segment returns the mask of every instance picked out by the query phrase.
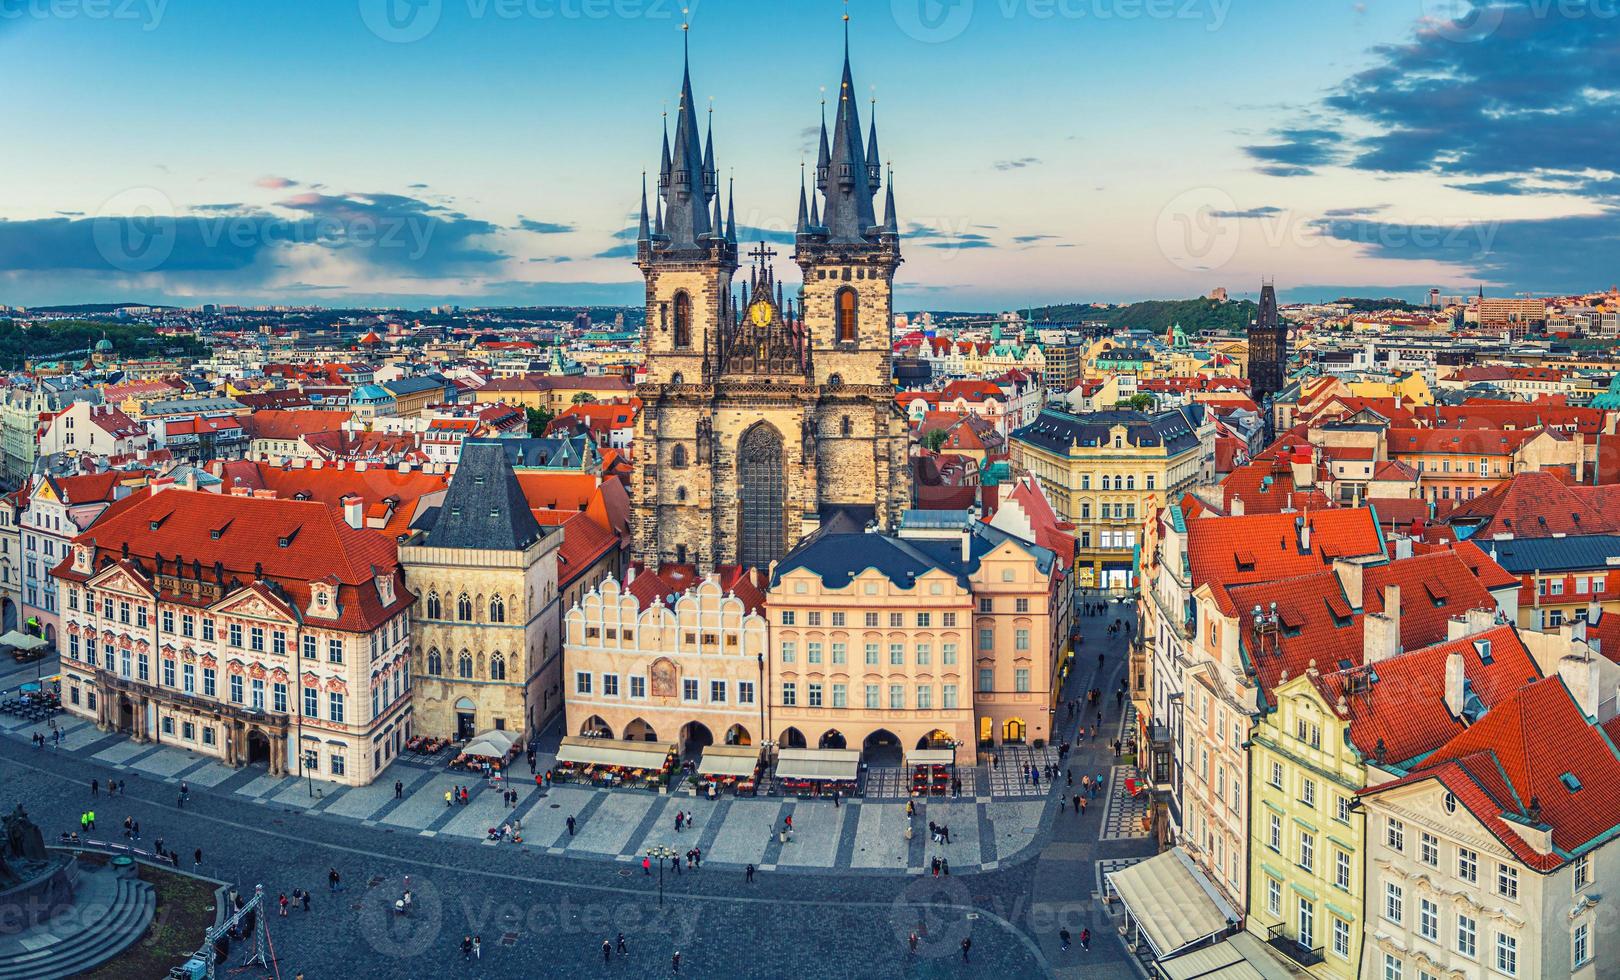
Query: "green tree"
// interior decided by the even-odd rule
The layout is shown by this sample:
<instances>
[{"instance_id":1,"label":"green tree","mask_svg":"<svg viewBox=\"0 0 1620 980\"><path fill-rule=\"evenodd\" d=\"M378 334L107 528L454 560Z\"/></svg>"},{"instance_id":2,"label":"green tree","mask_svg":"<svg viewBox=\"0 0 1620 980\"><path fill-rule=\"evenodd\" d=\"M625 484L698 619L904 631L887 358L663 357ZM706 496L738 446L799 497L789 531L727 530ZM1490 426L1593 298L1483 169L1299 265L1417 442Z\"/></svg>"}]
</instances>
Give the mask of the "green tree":
<instances>
[{"instance_id":1,"label":"green tree","mask_svg":"<svg viewBox=\"0 0 1620 980\"><path fill-rule=\"evenodd\" d=\"M1146 393L1137 393L1129 398L1125 403L1130 408L1139 411L1149 411L1155 406L1156 401L1153 395Z\"/></svg>"},{"instance_id":2,"label":"green tree","mask_svg":"<svg viewBox=\"0 0 1620 980\"><path fill-rule=\"evenodd\" d=\"M597 400L595 396L588 392L578 392L572 398L572 405L595 404Z\"/></svg>"},{"instance_id":3,"label":"green tree","mask_svg":"<svg viewBox=\"0 0 1620 980\"><path fill-rule=\"evenodd\" d=\"M545 408L526 408L527 427L530 437L542 437L550 423L555 418L554 413Z\"/></svg>"},{"instance_id":4,"label":"green tree","mask_svg":"<svg viewBox=\"0 0 1620 980\"><path fill-rule=\"evenodd\" d=\"M932 430L925 435L923 439L923 446L932 452L938 453L948 438L948 434L945 429L940 428Z\"/></svg>"}]
</instances>

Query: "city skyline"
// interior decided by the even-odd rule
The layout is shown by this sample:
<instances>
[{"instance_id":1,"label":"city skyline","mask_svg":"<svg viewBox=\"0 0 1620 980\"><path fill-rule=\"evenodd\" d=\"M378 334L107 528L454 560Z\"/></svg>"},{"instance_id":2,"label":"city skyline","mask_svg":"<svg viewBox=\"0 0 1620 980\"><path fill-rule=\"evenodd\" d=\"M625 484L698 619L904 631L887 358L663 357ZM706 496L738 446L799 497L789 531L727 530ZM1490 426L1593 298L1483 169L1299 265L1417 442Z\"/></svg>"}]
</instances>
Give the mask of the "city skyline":
<instances>
[{"instance_id":1,"label":"city skyline","mask_svg":"<svg viewBox=\"0 0 1620 980\"><path fill-rule=\"evenodd\" d=\"M1609 286L1620 163L1596 135L1618 110L1599 67L1620 31L1601 4L1370 3L1307 9L1260 0L1187 0L1181 3L893 0L849 5L856 97L877 100L885 161L892 164L906 260L895 287L899 309L993 309L1033 303L1251 293L1262 274L1278 277L1284 301L1372 291L1416 300L1428 290L1565 293ZM402 305L635 304L642 290L631 262L642 171L657 171L660 110L673 110L680 77L682 9L672 0L580 4L478 0L364 0L226 12L155 0L106 5L8 5L0 33L17 85L15 128L35 149L13 164L0 206L0 302L15 305L111 301ZM690 5L691 70L699 108L711 104L722 181L735 176L740 238L784 244L793 230L801 159L814 163L819 98L835 96L843 32L840 3L760 6L713 0ZM243 37L275 57L244 56Z\"/></svg>"}]
</instances>

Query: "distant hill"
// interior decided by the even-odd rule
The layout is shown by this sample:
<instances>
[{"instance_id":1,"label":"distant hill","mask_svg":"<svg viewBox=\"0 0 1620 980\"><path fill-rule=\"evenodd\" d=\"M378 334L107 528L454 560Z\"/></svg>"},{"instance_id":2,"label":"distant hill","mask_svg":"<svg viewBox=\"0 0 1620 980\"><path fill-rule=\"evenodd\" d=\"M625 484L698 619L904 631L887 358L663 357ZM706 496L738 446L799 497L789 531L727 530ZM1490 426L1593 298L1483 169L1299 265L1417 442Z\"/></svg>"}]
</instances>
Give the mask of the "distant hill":
<instances>
[{"instance_id":1,"label":"distant hill","mask_svg":"<svg viewBox=\"0 0 1620 980\"><path fill-rule=\"evenodd\" d=\"M1345 297L1334 300L1334 305L1349 305L1354 312L1373 312L1393 310L1404 312L1413 312L1424 308L1393 297L1379 298Z\"/></svg>"},{"instance_id":2,"label":"distant hill","mask_svg":"<svg viewBox=\"0 0 1620 980\"><path fill-rule=\"evenodd\" d=\"M1103 322L1112 327L1163 333L1173 324L1178 324L1190 335L1206 330L1212 330L1240 335L1258 315L1258 306L1250 301L1221 301L1204 298L1181 300L1156 300L1137 302L1126 306L1101 308L1086 304L1065 304L1018 311L1038 325L1042 322L1075 323L1083 321Z\"/></svg>"},{"instance_id":3,"label":"distant hill","mask_svg":"<svg viewBox=\"0 0 1620 980\"><path fill-rule=\"evenodd\" d=\"M156 335L150 327L129 323L74 320L62 320L37 323L25 329L11 320L0 320L0 370L17 370L23 368L28 359L50 358L59 355L88 350L104 336L112 343L115 352L122 357L147 358L167 356L189 358L207 356L207 346L192 336L168 337Z\"/></svg>"},{"instance_id":4,"label":"distant hill","mask_svg":"<svg viewBox=\"0 0 1620 980\"><path fill-rule=\"evenodd\" d=\"M135 302L125 302L121 303L82 304L30 307L27 312L31 315L49 315L80 316L112 314L129 307L145 307L153 309L176 309L175 307Z\"/></svg>"}]
</instances>

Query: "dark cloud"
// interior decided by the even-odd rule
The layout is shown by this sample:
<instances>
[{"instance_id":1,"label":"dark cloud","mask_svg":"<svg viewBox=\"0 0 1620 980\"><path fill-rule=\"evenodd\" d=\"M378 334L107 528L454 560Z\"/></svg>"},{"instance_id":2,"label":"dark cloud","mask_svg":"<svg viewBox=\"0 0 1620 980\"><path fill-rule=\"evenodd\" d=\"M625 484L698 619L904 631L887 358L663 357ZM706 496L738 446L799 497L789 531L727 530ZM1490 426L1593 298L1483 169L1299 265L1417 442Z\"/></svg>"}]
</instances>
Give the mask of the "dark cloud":
<instances>
[{"instance_id":1,"label":"dark cloud","mask_svg":"<svg viewBox=\"0 0 1620 980\"><path fill-rule=\"evenodd\" d=\"M1042 241L1055 239L1057 236L1046 234L1027 234L1014 236L1011 241L1018 244L1029 244Z\"/></svg>"},{"instance_id":2,"label":"dark cloud","mask_svg":"<svg viewBox=\"0 0 1620 980\"><path fill-rule=\"evenodd\" d=\"M1516 196L1536 192L1533 188L1527 187L1521 180L1511 178L1450 184L1453 189L1496 196Z\"/></svg>"},{"instance_id":3,"label":"dark cloud","mask_svg":"<svg viewBox=\"0 0 1620 980\"><path fill-rule=\"evenodd\" d=\"M1255 219L1268 217L1282 213L1284 209L1274 206L1262 206L1239 210L1212 211L1210 217L1224 219Z\"/></svg>"},{"instance_id":4,"label":"dark cloud","mask_svg":"<svg viewBox=\"0 0 1620 980\"><path fill-rule=\"evenodd\" d=\"M1271 144L1255 144L1244 146L1242 150L1258 163L1257 170L1272 176L1302 176L1313 172L1313 168L1336 163L1340 159L1343 136L1332 130L1308 127L1276 129L1271 135L1279 141Z\"/></svg>"},{"instance_id":5,"label":"dark cloud","mask_svg":"<svg viewBox=\"0 0 1620 980\"><path fill-rule=\"evenodd\" d=\"M612 246L589 257L599 259L627 259L637 257L637 245L632 242Z\"/></svg>"},{"instance_id":6,"label":"dark cloud","mask_svg":"<svg viewBox=\"0 0 1620 980\"><path fill-rule=\"evenodd\" d=\"M1365 217L1380 213L1388 209L1388 205L1374 205L1370 206L1349 207L1330 209L1323 212L1324 217L1332 218Z\"/></svg>"},{"instance_id":7,"label":"dark cloud","mask_svg":"<svg viewBox=\"0 0 1620 980\"><path fill-rule=\"evenodd\" d=\"M1040 158L1029 156L1019 158L997 161L993 165L994 169L1001 171L1007 171L1026 168L1037 165L1042 162Z\"/></svg>"},{"instance_id":8,"label":"dark cloud","mask_svg":"<svg viewBox=\"0 0 1620 980\"><path fill-rule=\"evenodd\" d=\"M980 239L967 239L963 240L946 240L926 242L922 243L923 247L938 249L974 249L995 247L991 242Z\"/></svg>"},{"instance_id":9,"label":"dark cloud","mask_svg":"<svg viewBox=\"0 0 1620 980\"><path fill-rule=\"evenodd\" d=\"M575 231L575 225L563 223L542 221L525 218L520 218L517 229L543 235L560 234Z\"/></svg>"}]
</instances>

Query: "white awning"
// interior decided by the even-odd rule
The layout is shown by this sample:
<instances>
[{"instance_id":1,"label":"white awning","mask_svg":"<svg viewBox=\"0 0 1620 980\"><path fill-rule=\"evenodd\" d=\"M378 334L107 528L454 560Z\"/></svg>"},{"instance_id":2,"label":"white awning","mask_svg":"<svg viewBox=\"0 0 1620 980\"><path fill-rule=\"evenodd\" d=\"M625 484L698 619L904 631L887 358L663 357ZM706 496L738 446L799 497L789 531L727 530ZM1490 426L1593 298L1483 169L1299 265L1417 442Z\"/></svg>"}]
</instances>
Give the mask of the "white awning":
<instances>
[{"instance_id":1,"label":"white awning","mask_svg":"<svg viewBox=\"0 0 1620 980\"><path fill-rule=\"evenodd\" d=\"M32 651L45 646L49 643L45 638L28 635L12 629L0 636L0 646L11 647L25 651Z\"/></svg>"},{"instance_id":2,"label":"white awning","mask_svg":"<svg viewBox=\"0 0 1620 980\"><path fill-rule=\"evenodd\" d=\"M726 745L711 745L704 748L697 767L699 773L709 775L744 777L753 777L759 761L760 749L756 746Z\"/></svg>"},{"instance_id":3,"label":"white awning","mask_svg":"<svg viewBox=\"0 0 1620 980\"><path fill-rule=\"evenodd\" d=\"M675 750L674 744L640 741L629 741L579 736L566 736L561 741L556 758L559 763L610 765L655 770L662 770L668 758Z\"/></svg>"},{"instance_id":4,"label":"white awning","mask_svg":"<svg viewBox=\"0 0 1620 980\"><path fill-rule=\"evenodd\" d=\"M461 754L493 759L504 759L510 750L497 741L481 738L474 740L461 749Z\"/></svg>"},{"instance_id":5,"label":"white awning","mask_svg":"<svg viewBox=\"0 0 1620 980\"><path fill-rule=\"evenodd\" d=\"M490 742L500 747L503 755L511 752L512 746L516 744L517 738L515 734L509 731L498 729L492 729L476 736L474 742Z\"/></svg>"},{"instance_id":6,"label":"white awning","mask_svg":"<svg viewBox=\"0 0 1620 980\"><path fill-rule=\"evenodd\" d=\"M846 749L780 749L776 766L777 778L819 780L837 780L854 781L857 777L861 754L860 750Z\"/></svg>"},{"instance_id":7,"label":"white awning","mask_svg":"<svg viewBox=\"0 0 1620 980\"><path fill-rule=\"evenodd\" d=\"M1160 961L1158 967L1169 980L1277 980L1292 980L1297 974L1254 934L1245 931L1236 933L1227 940L1194 949L1168 960Z\"/></svg>"},{"instance_id":8,"label":"white awning","mask_svg":"<svg viewBox=\"0 0 1620 980\"><path fill-rule=\"evenodd\" d=\"M1218 892L1182 848L1176 848L1108 875L1108 882L1119 895L1158 960L1162 960L1193 944L1215 936L1240 919L1240 915Z\"/></svg>"},{"instance_id":9,"label":"white awning","mask_svg":"<svg viewBox=\"0 0 1620 980\"><path fill-rule=\"evenodd\" d=\"M924 749L914 750L906 754L906 761L908 765L950 765L955 763L955 750L948 749Z\"/></svg>"}]
</instances>

